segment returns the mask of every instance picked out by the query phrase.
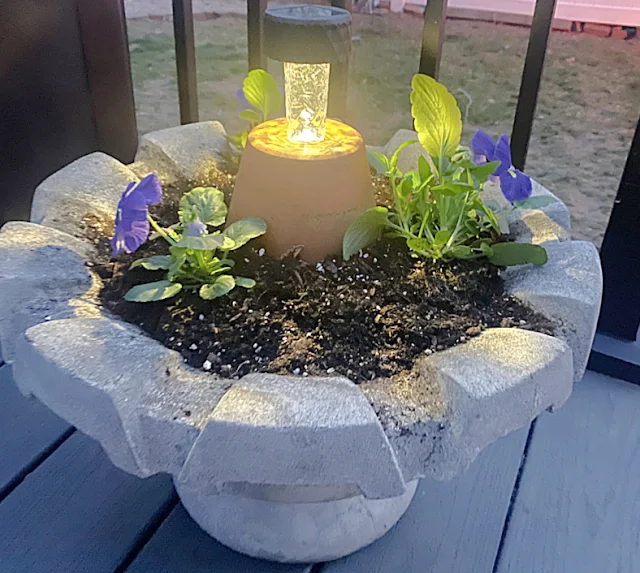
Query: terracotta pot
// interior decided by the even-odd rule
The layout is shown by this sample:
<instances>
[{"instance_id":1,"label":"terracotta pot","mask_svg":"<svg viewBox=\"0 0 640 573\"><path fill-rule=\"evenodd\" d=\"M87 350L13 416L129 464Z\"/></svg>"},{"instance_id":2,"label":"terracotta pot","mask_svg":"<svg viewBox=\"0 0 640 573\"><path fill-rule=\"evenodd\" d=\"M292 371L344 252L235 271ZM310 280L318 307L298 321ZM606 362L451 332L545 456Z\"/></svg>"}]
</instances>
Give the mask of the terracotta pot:
<instances>
[{"instance_id":1,"label":"terracotta pot","mask_svg":"<svg viewBox=\"0 0 640 573\"><path fill-rule=\"evenodd\" d=\"M365 148L361 135L353 128L334 120L327 120L325 141L307 145L287 141L287 121L283 118L266 122L258 126L250 133L242 159L230 207L229 222L252 216L260 216L266 220L268 227L264 240L267 251L273 256L278 256L292 248L300 246L302 259L317 263L329 255L340 255L343 235L352 221L369 208L376 205Z\"/></svg>"}]
</instances>

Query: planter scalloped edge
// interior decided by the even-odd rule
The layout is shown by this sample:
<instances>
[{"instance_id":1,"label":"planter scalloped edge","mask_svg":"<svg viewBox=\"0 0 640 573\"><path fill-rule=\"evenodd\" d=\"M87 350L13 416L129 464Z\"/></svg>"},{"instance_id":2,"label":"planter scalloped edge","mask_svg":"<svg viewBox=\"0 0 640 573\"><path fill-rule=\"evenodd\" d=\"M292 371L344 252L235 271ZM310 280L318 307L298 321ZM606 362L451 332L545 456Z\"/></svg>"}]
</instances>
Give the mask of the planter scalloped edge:
<instances>
[{"instance_id":1,"label":"planter scalloped edge","mask_svg":"<svg viewBox=\"0 0 640 573\"><path fill-rule=\"evenodd\" d=\"M380 537L401 517L410 502L419 478L449 479L462 472L489 443L531 422L543 410L561 406L584 371L599 312L602 282L598 253L592 244L570 240L569 210L559 201L541 209L526 210L509 216L510 229L521 240L545 245L550 262L542 268L527 266L503 271L507 291L560 322L556 337L519 329L490 329L468 342L418 360L411 377L356 385L344 378L250 374L236 381L220 378L185 366L180 355L102 311L95 298L101 284L90 265L94 245L82 238L81 220L88 214L111 218L125 184L155 170L165 184L179 179L202 183L221 162L226 144L223 127L217 122L206 122L150 133L142 138L135 163L128 167L99 152L83 157L48 178L35 191L31 223L7 223L0 232L0 346L22 393L33 395L86 434L99 441L115 465L142 478L163 471L171 474L185 506L204 529L227 545L255 556L282 561L322 561L348 554ZM416 133L401 129L383 150L389 153ZM400 165L416 164L418 150L410 146L401 153ZM534 194L550 194L536 183ZM494 199L500 200L499 191L488 189Z\"/></svg>"}]
</instances>

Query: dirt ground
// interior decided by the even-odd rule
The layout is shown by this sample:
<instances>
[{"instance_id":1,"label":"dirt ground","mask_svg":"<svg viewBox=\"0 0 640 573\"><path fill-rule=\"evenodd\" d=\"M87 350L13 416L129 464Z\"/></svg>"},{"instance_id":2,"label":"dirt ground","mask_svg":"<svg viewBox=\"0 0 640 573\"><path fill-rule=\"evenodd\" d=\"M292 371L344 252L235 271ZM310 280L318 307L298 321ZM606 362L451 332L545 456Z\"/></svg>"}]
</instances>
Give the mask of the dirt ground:
<instances>
[{"instance_id":1,"label":"dirt ground","mask_svg":"<svg viewBox=\"0 0 640 573\"><path fill-rule=\"evenodd\" d=\"M640 110L640 41L627 42L621 39L554 31L551 36L526 171L564 200L572 211L574 237L600 244ZM353 60L350 72L350 106L347 121L360 130L369 144L382 144L399 128L411 126L409 98L411 78L418 68L422 18L411 14L379 16L355 15ZM465 126L466 141L478 126L495 135L511 132L529 29L501 24L449 20L440 78L456 96L467 119ZM200 119L220 119L231 133L241 127L234 93L246 73L246 18L239 14L215 16L211 13L196 15L196 30ZM179 124L172 27L169 17L160 15L128 21L139 129L141 133ZM276 75L280 72L276 62L269 69Z\"/></svg>"}]
</instances>

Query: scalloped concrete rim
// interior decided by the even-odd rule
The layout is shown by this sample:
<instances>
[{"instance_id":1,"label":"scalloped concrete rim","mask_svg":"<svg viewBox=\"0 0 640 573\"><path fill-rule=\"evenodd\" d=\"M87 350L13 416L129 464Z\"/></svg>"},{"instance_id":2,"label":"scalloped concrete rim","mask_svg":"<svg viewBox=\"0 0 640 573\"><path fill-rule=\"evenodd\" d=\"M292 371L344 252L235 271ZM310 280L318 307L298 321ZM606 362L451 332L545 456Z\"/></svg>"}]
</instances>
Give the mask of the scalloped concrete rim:
<instances>
[{"instance_id":1,"label":"scalloped concrete rim","mask_svg":"<svg viewBox=\"0 0 640 573\"><path fill-rule=\"evenodd\" d=\"M136 327L114 320L95 305L93 294L100 281L85 267L79 241L60 232L82 237L81 221L87 210L87 196L102 197L103 187L78 162L97 164L104 179L112 169L114 182L122 180L127 168L102 154L92 154L60 170L36 189L39 225L9 224L0 231L0 341L17 340L16 348L6 360L13 363L16 380L24 393L31 393L100 443L116 465L141 477L162 471L171 473L182 487L208 497L224 491L277 503L333 503L361 492L368 499L399 498L416 478L428 476L446 480L463 471L487 444L528 423L546 408L561 406L571 392L572 380L582 375L599 310L602 277L596 250L587 243L569 241L568 211L561 202L538 210L528 210L508 222L526 240L543 242L551 256L546 268L522 267L505 275L508 290L562 323L556 338L518 329L493 329L462 345L417 361L412 384L387 380L358 387L346 379L251 374L234 383L185 367L179 355L142 334ZM138 154L147 168L162 170L164 181L186 177L197 178L220 166L220 151L227 145L219 122L205 122L143 136ZM51 289L61 275L80 276L73 291ZM57 262L55 273L32 265L42 251ZM116 209L111 199L100 202L100 213ZM93 309L89 315L78 311L78 299ZM30 240L22 239L28 225ZM536 194L549 193L536 185ZM391 138L399 146L402 136ZM69 215L61 220L61 207Z\"/></svg>"}]
</instances>

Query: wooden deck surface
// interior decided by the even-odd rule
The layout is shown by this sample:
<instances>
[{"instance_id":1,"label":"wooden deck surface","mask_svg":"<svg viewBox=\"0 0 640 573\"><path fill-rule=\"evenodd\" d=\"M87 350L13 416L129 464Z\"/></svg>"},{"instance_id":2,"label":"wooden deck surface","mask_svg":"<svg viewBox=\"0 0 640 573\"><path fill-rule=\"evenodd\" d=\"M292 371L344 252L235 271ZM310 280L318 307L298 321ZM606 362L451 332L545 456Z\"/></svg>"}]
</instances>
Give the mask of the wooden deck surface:
<instances>
[{"instance_id":1,"label":"wooden deck surface","mask_svg":"<svg viewBox=\"0 0 640 573\"><path fill-rule=\"evenodd\" d=\"M264 562L234 553L203 533L180 505L168 477L160 475L142 481L113 467L98 444L63 422L36 401L23 398L12 383L10 367L0 366L0 573L480 573L635 573L640 571L640 388L588 372L570 400L558 413L541 415L530 435L527 427L490 446L466 473L448 484L424 479L410 508L398 525L375 544L347 558L328 564L287 566Z\"/></svg>"}]
</instances>

